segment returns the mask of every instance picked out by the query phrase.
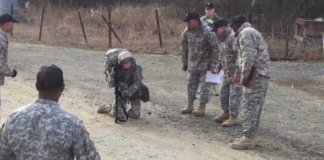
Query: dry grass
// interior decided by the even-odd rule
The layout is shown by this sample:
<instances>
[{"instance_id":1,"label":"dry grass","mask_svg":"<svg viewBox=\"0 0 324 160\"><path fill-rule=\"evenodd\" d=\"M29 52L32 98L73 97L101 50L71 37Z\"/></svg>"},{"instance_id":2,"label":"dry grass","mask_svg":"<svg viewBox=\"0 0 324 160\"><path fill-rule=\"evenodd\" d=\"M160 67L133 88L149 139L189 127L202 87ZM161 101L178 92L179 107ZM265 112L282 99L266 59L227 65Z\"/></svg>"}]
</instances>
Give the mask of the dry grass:
<instances>
[{"instance_id":1,"label":"dry grass","mask_svg":"<svg viewBox=\"0 0 324 160\"><path fill-rule=\"evenodd\" d=\"M120 44L114 36L113 39L113 47L123 47L133 51L145 53L155 53L164 54L168 53L175 54L179 54L179 37L186 25L180 20L184 17L182 11L171 6L160 8L160 14L161 28L163 43L163 48L159 47L158 37L155 16L155 10L158 6L153 4L145 6L118 6L112 9L112 15L113 27L122 40L123 44ZM98 13L95 14L94 18L91 18L90 9L79 9L82 16L89 44L88 47L85 43L77 13L77 10L73 10L58 8L54 8L48 7L46 11L43 32L42 43L54 45L68 46L106 50L108 47L108 30L106 25L100 15L108 16L107 8L102 7L98 9ZM14 40L26 42L39 43L38 40L41 8L35 8L23 13L30 23L25 23L17 24L14 35ZM316 46L297 43L290 43L289 59L300 59L311 60L323 58L322 51L321 45ZM271 53L271 57L277 59L285 59L285 40L271 39L269 41Z\"/></svg>"},{"instance_id":2,"label":"dry grass","mask_svg":"<svg viewBox=\"0 0 324 160\"><path fill-rule=\"evenodd\" d=\"M163 48L159 47L158 35L155 18L155 7L153 6L141 7L122 6L112 9L112 15L113 27L124 44L120 44L114 36L113 39L113 47L124 47L130 49L128 50L150 53L175 53L177 54L179 46L179 38L181 33L185 26L180 19L167 19L169 13L163 13L167 10L160 11L161 17L160 15L161 28L163 43ZM42 43L67 46L80 46L86 47L76 9L72 11L71 10L48 8L45 14L42 41ZM106 9L104 8L98 10L98 11L92 19L90 13L90 9L80 9L88 40L90 48L104 50L108 48L108 30L106 25L100 16L104 14L106 18L108 14ZM37 42L38 40L40 19L40 9L33 9L24 14L30 22L17 24L14 33L14 40L26 42Z\"/></svg>"},{"instance_id":3,"label":"dry grass","mask_svg":"<svg viewBox=\"0 0 324 160\"><path fill-rule=\"evenodd\" d=\"M278 60L284 59L299 60L316 60L323 59L324 57L323 53L322 46L321 44L309 44L296 41L297 40L290 41L289 46L289 50L288 57L286 57L285 50L286 43L285 40L275 39L270 39L269 42L271 58Z\"/></svg>"}]
</instances>

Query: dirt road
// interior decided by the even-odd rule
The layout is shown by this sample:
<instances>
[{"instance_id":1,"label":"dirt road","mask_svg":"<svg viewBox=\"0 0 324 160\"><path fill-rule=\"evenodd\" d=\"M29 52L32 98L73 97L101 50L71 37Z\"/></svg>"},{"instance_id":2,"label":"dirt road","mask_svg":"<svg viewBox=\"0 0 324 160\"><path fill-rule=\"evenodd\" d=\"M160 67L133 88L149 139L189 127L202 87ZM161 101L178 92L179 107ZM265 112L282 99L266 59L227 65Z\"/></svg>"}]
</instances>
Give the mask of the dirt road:
<instances>
[{"instance_id":1,"label":"dirt road","mask_svg":"<svg viewBox=\"0 0 324 160\"><path fill-rule=\"evenodd\" d=\"M104 80L103 67L103 52L88 51L77 49L52 47L40 45L20 44L11 44L9 61L18 71L18 77L14 79L8 78L4 87L0 88L2 93L1 123L14 110L20 106L33 102L38 97L34 88L36 73L41 65L55 63L63 69L66 82L66 90L60 101L61 105L67 110L74 113L84 120L86 126L100 153L103 160L113 159L130 160L150 159L165 160L191 160L196 159L207 160L211 159L224 160L236 160L243 159L254 160L271 159L275 160L286 159L301 160L305 159L318 160L324 159L324 99L322 95L324 68L324 63L291 63L279 62L273 63L273 76L264 110L260 129L257 137L257 146L255 150L247 151L236 151L229 148L228 143L236 137L240 137L241 126L230 128L224 128L212 121L213 116L221 113L218 97L213 97L212 102L208 105L207 116L203 118L179 115L179 111L186 102L185 92L186 74L180 71L180 58L172 55L163 56L157 55L136 55L138 63L144 67L144 82L150 87L152 99L150 103L143 104L141 120L131 120L123 124L115 124L112 118L107 115L100 115L95 112L98 106L111 103L114 97L113 90L108 88ZM319 83L306 84L315 88L306 90L303 84L292 81L299 77L308 77ZM316 92L303 92L312 90Z\"/></svg>"}]
</instances>

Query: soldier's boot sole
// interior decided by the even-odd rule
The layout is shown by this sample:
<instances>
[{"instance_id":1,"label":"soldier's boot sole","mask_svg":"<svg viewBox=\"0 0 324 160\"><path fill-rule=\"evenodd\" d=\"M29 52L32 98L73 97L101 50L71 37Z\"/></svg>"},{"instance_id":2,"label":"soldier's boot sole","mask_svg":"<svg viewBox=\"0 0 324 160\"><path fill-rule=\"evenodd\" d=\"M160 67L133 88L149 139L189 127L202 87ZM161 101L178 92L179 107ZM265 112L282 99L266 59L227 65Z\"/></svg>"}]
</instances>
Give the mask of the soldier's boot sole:
<instances>
[{"instance_id":1,"label":"soldier's boot sole","mask_svg":"<svg viewBox=\"0 0 324 160\"><path fill-rule=\"evenodd\" d=\"M187 107L186 107L181 110L181 114L192 114L193 110L194 112L194 106L193 108L194 102L189 101L187 105Z\"/></svg>"},{"instance_id":2,"label":"soldier's boot sole","mask_svg":"<svg viewBox=\"0 0 324 160\"><path fill-rule=\"evenodd\" d=\"M214 120L216 123L222 123L228 119L230 118L230 117L229 113L225 112L224 112L219 116L215 117Z\"/></svg>"},{"instance_id":3,"label":"soldier's boot sole","mask_svg":"<svg viewBox=\"0 0 324 160\"><path fill-rule=\"evenodd\" d=\"M201 117L205 116L205 112L204 111L196 110L195 110L191 113L196 117Z\"/></svg>"},{"instance_id":4,"label":"soldier's boot sole","mask_svg":"<svg viewBox=\"0 0 324 160\"><path fill-rule=\"evenodd\" d=\"M191 113L195 110L193 109L189 109L185 108L181 110L181 114L193 114Z\"/></svg>"},{"instance_id":5,"label":"soldier's boot sole","mask_svg":"<svg viewBox=\"0 0 324 160\"><path fill-rule=\"evenodd\" d=\"M225 127L231 127L239 124L240 122L238 118L236 117L238 116L233 116L231 115L229 119L222 123L222 126Z\"/></svg>"},{"instance_id":6,"label":"soldier's boot sole","mask_svg":"<svg viewBox=\"0 0 324 160\"><path fill-rule=\"evenodd\" d=\"M240 140L235 141L232 143L230 145L232 149L240 150L244 150L251 149L255 147L255 145L252 141L251 139L245 137L241 137L241 138L238 139Z\"/></svg>"},{"instance_id":7,"label":"soldier's boot sole","mask_svg":"<svg viewBox=\"0 0 324 160\"><path fill-rule=\"evenodd\" d=\"M196 117L204 117L205 115L205 113L193 112L193 115Z\"/></svg>"}]
</instances>

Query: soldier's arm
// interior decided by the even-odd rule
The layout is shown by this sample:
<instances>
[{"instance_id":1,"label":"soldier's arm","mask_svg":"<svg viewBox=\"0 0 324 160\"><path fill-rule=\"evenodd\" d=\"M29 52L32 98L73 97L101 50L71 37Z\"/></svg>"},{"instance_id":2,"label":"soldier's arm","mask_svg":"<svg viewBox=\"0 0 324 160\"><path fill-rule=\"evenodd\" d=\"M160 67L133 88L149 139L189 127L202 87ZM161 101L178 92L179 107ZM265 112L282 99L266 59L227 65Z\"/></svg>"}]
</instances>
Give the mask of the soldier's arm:
<instances>
[{"instance_id":1,"label":"soldier's arm","mask_svg":"<svg viewBox=\"0 0 324 160\"><path fill-rule=\"evenodd\" d=\"M14 160L15 158L14 152L13 151L10 147L8 143L8 135L5 128L5 125L3 125L0 132L0 159L7 160Z\"/></svg>"},{"instance_id":2,"label":"soldier's arm","mask_svg":"<svg viewBox=\"0 0 324 160\"><path fill-rule=\"evenodd\" d=\"M13 69L8 65L7 60L5 56L6 49L5 46L4 47L1 43L0 45L0 74L3 75L8 76L12 76L13 74Z\"/></svg>"},{"instance_id":3,"label":"soldier's arm","mask_svg":"<svg viewBox=\"0 0 324 160\"><path fill-rule=\"evenodd\" d=\"M181 41L180 39L181 46L182 62L183 65L188 66L188 42L187 36L186 34L187 30L188 29L184 30L181 36Z\"/></svg>"},{"instance_id":4,"label":"soldier's arm","mask_svg":"<svg viewBox=\"0 0 324 160\"><path fill-rule=\"evenodd\" d=\"M239 44L241 52L240 58L241 74L243 80L247 80L249 77L251 73L251 70L255 60L257 54L257 50L255 44L253 35L250 33L245 33L239 37Z\"/></svg>"},{"instance_id":5,"label":"soldier's arm","mask_svg":"<svg viewBox=\"0 0 324 160\"><path fill-rule=\"evenodd\" d=\"M100 160L100 157L98 152L97 152L93 142L92 141L89 136L89 134L85 128L82 122L79 122L75 127L73 135L73 143L72 150L74 157L75 155L76 160Z\"/></svg>"},{"instance_id":6,"label":"soldier's arm","mask_svg":"<svg viewBox=\"0 0 324 160\"><path fill-rule=\"evenodd\" d=\"M127 89L121 92L125 92L123 94L129 97L132 97L134 94L135 93L139 90L143 77L142 73L142 69L141 66L136 65L136 68L133 78L134 83L129 86L128 89Z\"/></svg>"},{"instance_id":7,"label":"soldier's arm","mask_svg":"<svg viewBox=\"0 0 324 160\"><path fill-rule=\"evenodd\" d=\"M236 60L235 67L235 75L240 75L241 73L241 71L239 63L239 58L238 55Z\"/></svg>"},{"instance_id":8,"label":"soldier's arm","mask_svg":"<svg viewBox=\"0 0 324 160\"><path fill-rule=\"evenodd\" d=\"M220 65L220 57L218 45L218 41L215 33L211 32L210 31L208 42L209 40L209 44L211 48L210 53L211 58L210 65L210 69L212 70L216 69L217 65Z\"/></svg>"},{"instance_id":9,"label":"soldier's arm","mask_svg":"<svg viewBox=\"0 0 324 160\"><path fill-rule=\"evenodd\" d=\"M218 72L223 68L222 63L221 64L222 58L221 53L219 53L218 58L218 63L216 65L216 69Z\"/></svg>"},{"instance_id":10,"label":"soldier's arm","mask_svg":"<svg viewBox=\"0 0 324 160\"><path fill-rule=\"evenodd\" d=\"M228 44L233 51L236 56L235 59L236 57L235 64L235 75L240 75L241 73L239 59L238 48L240 47L236 46L239 44L237 44L238 42L236 38L235 39L235 35L234 31L232 31L229 38L229 44Z\"/></svg>"},{"instance_id":11,"label":"soldier's arm","mask_svg":"<svg viewBox=\"0 0 324 160\"><path fill-rule=\"evenodd\" d=\"M112 88L113 87L115 87L115 78L116 74L114 68L113 68L110 73L107 77L108 86Z\"/></svg>"}]
</instances>

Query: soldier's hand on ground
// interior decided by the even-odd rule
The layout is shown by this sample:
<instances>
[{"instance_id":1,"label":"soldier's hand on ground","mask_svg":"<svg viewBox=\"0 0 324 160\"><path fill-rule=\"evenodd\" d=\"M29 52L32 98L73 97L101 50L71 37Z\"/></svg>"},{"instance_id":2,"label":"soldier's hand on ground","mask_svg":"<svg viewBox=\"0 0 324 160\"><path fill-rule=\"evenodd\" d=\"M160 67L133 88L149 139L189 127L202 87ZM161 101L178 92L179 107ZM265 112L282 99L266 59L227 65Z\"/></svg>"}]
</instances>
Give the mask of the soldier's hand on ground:
<instances>
[{"instance_id":1,"label":"soldier's hand on ground","mask_svg":"<svg viewBox=\"0 0 324 160\"><path fill-rule=\"evenodd\" d=\"M12 78L16 77L17 73L17 71L18 70L14 69L13 70Z\"/></svg>"},{"instance_id":2,"label":"soldier's hand on ground","mask_svg":"<svg viewBox=\"0 0 324 160\"><path fill-rule=\"evenodd\" d=\"M182 69L183 71L187 71L188 67L187 65L183 65Z\"/></svg>"}]
</instances>

